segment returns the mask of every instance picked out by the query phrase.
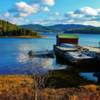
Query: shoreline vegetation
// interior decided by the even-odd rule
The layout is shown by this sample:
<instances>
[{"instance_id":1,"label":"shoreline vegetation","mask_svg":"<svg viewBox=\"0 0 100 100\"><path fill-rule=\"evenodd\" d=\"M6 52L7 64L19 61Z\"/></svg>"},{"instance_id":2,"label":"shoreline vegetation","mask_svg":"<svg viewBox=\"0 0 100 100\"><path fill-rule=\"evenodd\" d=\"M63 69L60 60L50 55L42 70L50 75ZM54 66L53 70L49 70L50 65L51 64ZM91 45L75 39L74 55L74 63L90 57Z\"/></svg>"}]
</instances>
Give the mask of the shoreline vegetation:
<instances>
[{"instance_id":1,"label":"shoreline vegetation","mask_svg":"<svg viewBox=\"0 0 100 100\"><path fill-rule=\"evenodd\" d=\"M0 99L5 100L35 100L35 95L36 91L37 90L33 89L33 81L34 81L31 76L32 75L0 75ZM91 84L85 85L85 84L78 87L71 87L63 88L65 87L60 88L48 87L41 89L37 91L37 98L38 98L37 100L66 100L81 100L79 99L86 100L91 100L91 98L93 98L99 100L100 98L100 86L96 85L92 83ZM54 73L53 74L54 76ZM83 99L84 98L86 99Z\"/></svg>"},{"instance_id":2,"label":"shoreline vegetation","mask_svg":"<svg viewBox=\"0 0 100 100\"><path fill-rule=\"evenodd\" d=\"M3 20L0 20L0 38L10 38L8 37L13 38L41 38L44 36L40 36L39 32L31 30L32 29L24 29L16 25Z\"/></svg>"},{"instance_id":3,"label":"shoreline vegetation","mask_svg":"<svg viewBox=\"0 0 100 100\"><path fill-rule=\"evenodd\" d=\"M0 36L0 38L20 38L25 39L38 38L47 38L47 36L43 36L39 35L37 36Z\"/></svg>"}]
</instances>

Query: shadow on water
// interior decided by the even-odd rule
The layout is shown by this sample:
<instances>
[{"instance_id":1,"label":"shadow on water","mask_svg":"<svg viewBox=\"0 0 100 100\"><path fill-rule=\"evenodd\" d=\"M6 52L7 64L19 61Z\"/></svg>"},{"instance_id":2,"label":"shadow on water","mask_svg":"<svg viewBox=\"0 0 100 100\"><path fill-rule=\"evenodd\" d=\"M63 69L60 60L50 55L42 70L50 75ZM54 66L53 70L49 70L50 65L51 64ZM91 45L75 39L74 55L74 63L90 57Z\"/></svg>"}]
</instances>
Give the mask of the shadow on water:
<instances>
[{"instance_id":1,"label":"shadow on water","mask_svg":"<svg viewBox=\"0 0 100 100\"><path fill-rule=\"evenodd\" d=\"M87 65L83 64L85 65L80 65L75 67L79 70L79 72L84 73L88 73L92 74L95 81L97 81L97 83L100 83L100 61L93 61L95 62L91 62Z\"/></svg>"},{"instance_id":2,"label":"shadow on water","mask_svg":"<svg viewBox=\"0 0 100 100\"><path fill-rule=\"evenodd\" d=\"M97 82L95 83L100 83L100 61L94 61L87 64L83 63L85 64L78 65L72 64L68 61L67 60L56 57L56 62L60 64L65 64L69 66L73 66L71 67L75 69L73 70L76 70L79 74L81 76L87 79L87 80L91 80Z\"/></svg>"}]
</instances>

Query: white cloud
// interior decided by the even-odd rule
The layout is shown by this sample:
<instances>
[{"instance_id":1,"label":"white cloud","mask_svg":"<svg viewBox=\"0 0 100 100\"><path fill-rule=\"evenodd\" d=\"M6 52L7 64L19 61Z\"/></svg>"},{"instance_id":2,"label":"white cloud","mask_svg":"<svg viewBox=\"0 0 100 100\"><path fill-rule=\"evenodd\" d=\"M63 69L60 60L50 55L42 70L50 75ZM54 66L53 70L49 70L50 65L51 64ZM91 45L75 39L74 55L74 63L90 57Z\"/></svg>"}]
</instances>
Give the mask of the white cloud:
<instances>
[{"instance_id":1,"label":"white cloud","mask_svg":"<svg viewBox=\"0 0 100 100\"><path fill-rule=\"evenodd\" d=\"M11 22L11 23L18 24L26 24L33 23L46 25L61 24L82 24L89 25L100 26L100 8L98 8L86 7L80 8L73 11L68 12L64 15L66 16L61 16L61 13L58 11L54 12L50 12L50 6L53 6L55 4L55 0L38 0L43 2L38 3L34 2L36 3L33 2L30 4L27 3L22 1L18 2L16 2L15 6L10 10L0 15L0 18ZM27 19L26 15L27 16L28 16L32 14L34 14L40 11L41 11L47 13L48 13L48 18L46 19L41 19L41 17L39 21L39 19Z\"/></svg>"},{"instance_id":2,"label":"white cloud","mask_svg":"<svg viewBox=\"0 0 100 100\"><path fill-rule=\"evenodd\" d=\"M89 7L82 7L84 8L80 8L76 10L71 12L67 12L65 15L66 17L75 18L81 18L79 17L83 18L88 17L86 18L91 18L95 17L100 16L100 9L96 9Z\"/></svg>"},{"instance_id":3,"label":"white cloud","mask_svg":"<svg viewBox=\"0 0 100 100\"><path fill-rule=\"evenodd\" d=\"M28 15L28 13L24 13L20 12L18 15L18 16L23 17L29 16Z\"/></svg>"},{"instance_id":4,"label":"white cloud","mask_svg":"<svg viewBox=\"0 0 100 100\"><path fill-rule=\"evenodd\" d=\"M4 20L9 21L9 18L13 17L12 16L9 12L5 12L0 15L0 19Z\"/></svg>"},{"instance_id":5,"label":"white cloud","mask_svg":"<svg viewBox=\"0 0 100 100\"><path fill-rule=\"evenodd\" d=\"M91 7L85 7L78 9L73 13L78 14L83 14L92 16L96 16L98 14L98 10Z\"/></svg>"},{"instance_id":6,"label":"white cloud","mask_svg":"<svg viewBox=\"0 0 100 100\"><path fill-rule=\"evenodd\" d=\"M55 4L55 0L40 0L37 2L34 1L28 4L27 2L23 1L16 2L13 8L9 10L10 14L11 12L13 16L14 15L16 17L24 17L28 16L32 14L34 14L40 11L43 12L49 12L50 10L51 9L47 6L53 6Z\"/></svg>"},{"instance_id":7,"label":"white cloud","mask_svg":"<svg viewBox=\"0 0 100 100\"><path fill-rule=\"evenodd\" d=\"M55 15L58 16L60 15L60 12L55 12Z\"/></svg>"},{"instance_id":8,"label":"white cloud","mask_svg":"<svg viewBox=\"0 0 100 100\"><path fill-rule=\"evenodd\" d=\"M37 13L39 9L39 5L37 4L32 4L30 5L25 2L21 1L20 2L16 2L15 6L10 10L9 11L14 14L21 17L24 17L34 13Z\"/></svg>"},{"instance_id":9,"label":"white cloud","mask_svg":"<svg viewBox=\"0 0 100 100\"><path fill-rule=\"evenodd\" d=\"M43 11L48 12L51 10L47 7L45 7L44 6Z\"/></svg>"},{"instance_id":10,"label":"white cloud","mask_svg":"<svg viewBox=\"0 0 100 100\"><path fill-rule=\"evenodd\" d=\"M10 20L8 21L14 24L20 25L23 24L29 24L30 20L24 17L12 17L14 16L11 17L7 20Z\"/></svg>"},{"instance_id":11,"label":"white cloud","mask_svg":"<svg viewBox=\"0 0 100 100\"><path fill-rule=\"evenodd\" d=\"M5 17L9 17L10 15L10 13L8 12L6 12L2 15Z\"/></svg>"},{"instance_id":12,"label":"white cloud","mask_svg":"<svg viewBox=\"0 0 100 100\"><path fill-rule=\"evenodd\" d=\"M49 15L50 7L51 5L52 7L55 3L54 0L35 0L39 2L32 1L31 3L27 3L26 1L19 1L14 4L13 7L6 12L1 14L0 17L0 19L6 20L10 22L16 24L14 23L19 24L23 24L32 23L33 19L28 19L28 22L26 18L29 18L27 16L34 14L35 14L41 11L42 12L43 12L47 13L47 11Z\"/></svg>"},{"instance_id":13,"label":"white cloud","mask_svg":"<svg viewBox=\"0 0 100 100\"><path fill-rule=\"evenodd\" d=\"M49 19L45 19L35 20L34 19L33 24L38 24L45 25L49 26L48 25L61 24L68 24L73 23L73 20L68 20L61 18L54 19L52 18L47 18Z\"/></svg>"},{"instance_id":14,"label":"white cloud","mask_svg":"<svg viewBox=\"0 0 100 100\"><path fill-rule=\"evenodd\" d=\"M96 25L100 25L100 9L99 8L97 9L90 7L82 7L84 8L80 8L74 11L69 12L68 11L65 15L66 20L73 20L73 23L84 24Z\"/></svg>"},{"instance_id":15,"label":"white cloud","mask_svg":"<svg viewBox=\"0 0 100 100\"><path fill-rule=\"evenodd\" d=\"M51 6L55 5L55 0L42 0L42 2L46 5Z\"/></svg>"},{"instance_id":16,"label":"white cloud","mask_svg":"<svg viewBox=\"0 0 100 100\"><path fill-rule=\"evenodd\" d=\"M64 15L68 18L78 18L84 16L80 14L81 15L77 14L73 13L75 12L69 12Z\"/></svg>"}]
</instances>

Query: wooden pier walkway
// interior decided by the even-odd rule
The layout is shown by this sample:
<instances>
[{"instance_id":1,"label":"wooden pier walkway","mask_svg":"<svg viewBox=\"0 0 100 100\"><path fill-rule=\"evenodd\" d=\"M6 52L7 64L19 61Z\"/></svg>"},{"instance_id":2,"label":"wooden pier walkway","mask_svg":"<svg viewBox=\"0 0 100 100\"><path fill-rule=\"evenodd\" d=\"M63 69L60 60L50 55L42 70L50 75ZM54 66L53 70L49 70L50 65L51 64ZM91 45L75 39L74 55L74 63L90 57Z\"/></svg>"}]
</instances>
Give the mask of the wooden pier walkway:
<instances>
[{"instance_id":1,"label":"wooden pier walkway","mask_svg":"<svg viewBox=\"0 0 100 100\"><path fill-rule=\"evenodd\" d=\"M99 61L100 59L100 48L93 47L89 46L81 46L82 49L84 49L88 50L91 54L91 55L95 55L98 59Z\"/></svg>"},{"instance_id":2,"label":"wooden pier walkway","mask_svg":"<svg viewBox=\"0 0 100 100\"><path fill-rule=\"evenodd\" d=\"M82 48L87 49L90 51L97 52L95 53L100 53L100 48L93 47L89 46L82 46Z\"/></svg>"}]
</instances>

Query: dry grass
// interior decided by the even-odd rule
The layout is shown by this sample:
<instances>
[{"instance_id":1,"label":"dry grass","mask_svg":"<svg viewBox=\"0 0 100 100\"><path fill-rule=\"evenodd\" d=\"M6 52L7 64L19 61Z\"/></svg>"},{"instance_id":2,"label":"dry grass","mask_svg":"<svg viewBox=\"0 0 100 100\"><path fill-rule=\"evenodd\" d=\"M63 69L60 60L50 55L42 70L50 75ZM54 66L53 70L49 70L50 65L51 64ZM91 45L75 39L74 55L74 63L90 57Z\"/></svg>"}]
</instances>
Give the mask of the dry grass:
<instances>
[{"instance_id":1,"label":"dry grass","mask_svg":"<svg viewBox=\"0 0 100 100\"><path fill-rule=\"evenodd\" d=\"M97 90L97 86L93 84L89 85L81 86L79 87L86 89L88 91L95 92Z\"/></svg>"},{"instance_id":2,"label":"dry grass","mask_svg":"<svg viewBox=\"0 0 100 100\"><path fill-rule=\"evenodd\" d=\"M3 75L1 76L0 77L0 100L36 100L34 99L35 97L35 90L32 89L33 78L32 80L31 76L23 75ZM38 100L92 100L91 98L95 98L93 100L100 100L100 87L98 91L95 85L85 85L87 86L82 86L79 88L66 88L56 89L52 89L48 88L41 90L38 91ZM84 98L86 99L83 99Z\"/></svg>"},{"instance_id":3,"label":"dry grass","mask_svg":"<svg viewBox=\"0 0 100 100\"><path fill-rule=\"evenodd\" d=\"M31 86L33 81L31 77L30 76L20 75L10 75L4 76L5 75L1 76L0 77L0 92L1 92L5 90L11 90L15 88L20 87L22 88L24 86L26 88L28 88L28 86Z\"/></svg>"}]
</instances>

